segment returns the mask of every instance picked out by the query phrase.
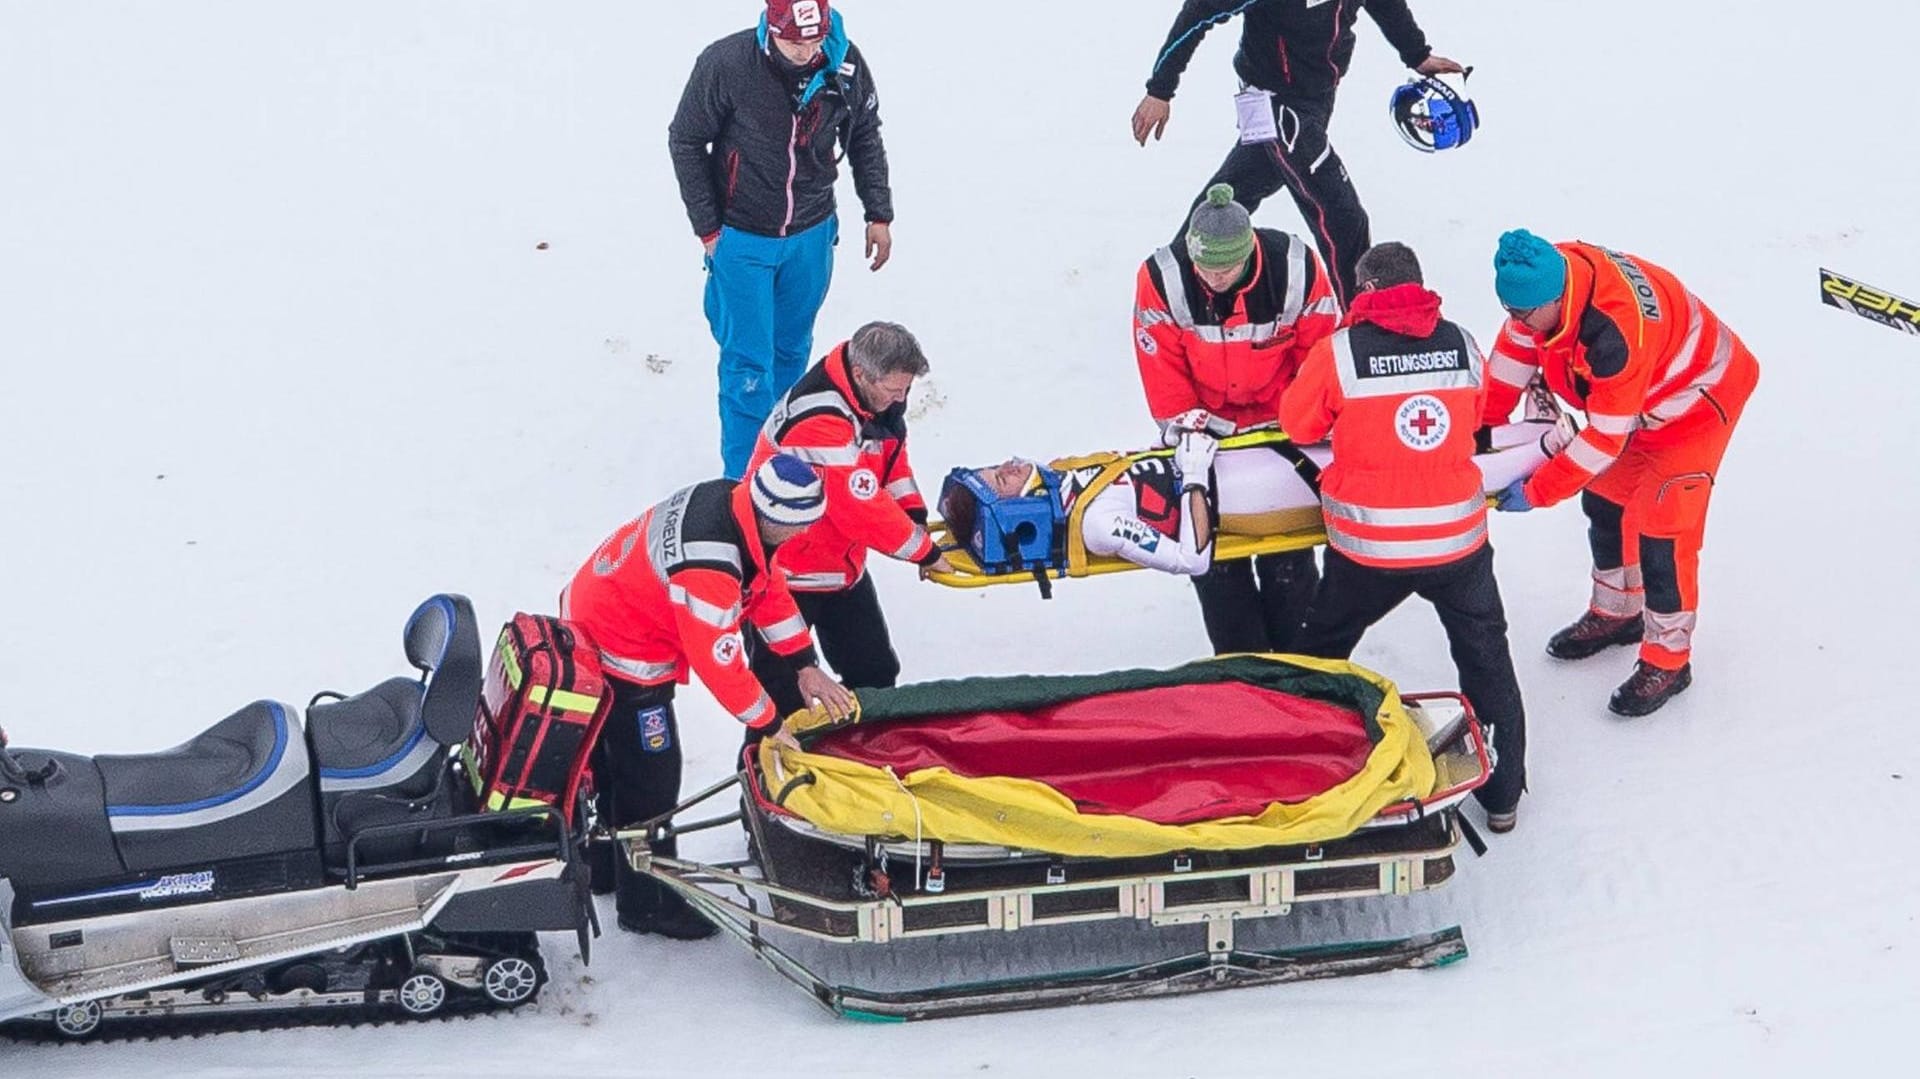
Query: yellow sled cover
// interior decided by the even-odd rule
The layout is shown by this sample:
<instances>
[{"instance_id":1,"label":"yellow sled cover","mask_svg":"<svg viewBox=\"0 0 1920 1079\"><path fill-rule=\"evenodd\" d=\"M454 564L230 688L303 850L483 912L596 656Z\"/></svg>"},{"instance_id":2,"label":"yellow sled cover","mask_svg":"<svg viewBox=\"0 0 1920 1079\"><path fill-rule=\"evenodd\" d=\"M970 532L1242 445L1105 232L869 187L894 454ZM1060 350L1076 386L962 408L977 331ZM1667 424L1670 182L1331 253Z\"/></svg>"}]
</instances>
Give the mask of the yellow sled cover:
<instances>
[{"instance_id":1,"label":"yellow sled cover","mask_svg":"<svg viewBox=\"0 0 1920 1079\"><path fill-rule=\"evenodd\" d=\"M1387 806L1432 794L1436 771L1427 745L1390 681L1357 665L1295 657L1241 655L1197 662L1167 671L1133 670L1098 675L979 678L862 692L858 715L840 723L798 712L784 722L803 747L798 751L769 739L759 745L760 798L820 829L840 834L987 844L1065 856L1127 857L1187 850L1232 850L1328 841L1349 835Z\"/></svg>"}]
</instances>

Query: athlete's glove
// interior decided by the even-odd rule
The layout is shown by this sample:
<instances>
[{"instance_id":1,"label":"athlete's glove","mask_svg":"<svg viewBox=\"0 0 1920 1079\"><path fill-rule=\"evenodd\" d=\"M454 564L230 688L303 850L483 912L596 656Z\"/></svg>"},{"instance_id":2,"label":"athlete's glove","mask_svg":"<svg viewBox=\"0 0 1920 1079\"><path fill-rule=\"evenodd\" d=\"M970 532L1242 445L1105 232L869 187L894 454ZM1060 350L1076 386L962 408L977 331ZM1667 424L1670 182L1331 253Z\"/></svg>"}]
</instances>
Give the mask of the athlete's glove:
<instances>
[{"instance_id":1,"label":"athlete's glove","mask_svg":"<svg viewBox=\"0 0 1920 1079\"><path fill-rule=\"evenodd\" d=\"M1164 422L1162 429L1162 445L1168 447L1178 446L1183 432L1199 432L1209 434L1218 439L1233 433L1235 429L1232 423L1214 415L1205 409L1195 408Z\"/></svg>"},{"instance_id":2,"label":"athlete's glove","mask_svg":"<svg viewBox=\"0 0 1920 1079\"><path fill-rule=\"evenodd\" d=\"M1181 434L1173 455L1175 467L1181 479L1183 489L1192 488L1208 489L1210 485L1210 472L1218 445L1217 440L1204 432L1186 431Z\"/></svg>"}]
</instances>

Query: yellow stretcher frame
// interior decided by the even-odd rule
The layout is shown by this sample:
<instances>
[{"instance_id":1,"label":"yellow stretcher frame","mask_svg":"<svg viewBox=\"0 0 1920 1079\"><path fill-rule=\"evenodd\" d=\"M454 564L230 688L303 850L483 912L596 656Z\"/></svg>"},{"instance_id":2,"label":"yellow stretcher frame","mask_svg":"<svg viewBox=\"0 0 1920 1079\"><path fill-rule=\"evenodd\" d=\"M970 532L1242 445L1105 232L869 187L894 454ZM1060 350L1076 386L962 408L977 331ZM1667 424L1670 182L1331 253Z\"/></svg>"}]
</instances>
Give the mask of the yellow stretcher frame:
<instances>
[{"instance_id":1,"label":"yellow stretcher frame","mask_svg":"<svg viewBox=\"0 0 1920 1079\"><path fill-rule=\"evenodd\" d=\"M1171 448L1130 453L1113 452L1060 459L1050 466L1065 470L1101 465L1103 470L1077 499L1066 521L1067 566L1045 569L1044 576L1051 580L1107 575L1145 569L1137 564L1118 557L1087 555L1082 537L1084 512L1098 494L1134 462L1144 457L1172 456ZM974 589L1001 585L1031 585L1039 571L1030 570L997 574L986 573L965 547L954 540L944 521L936 519L929 522L929 532L955 570L951 573L930 573L927 579L951 588ZM1257 535L1220 531L1215 536L1214 561L1232 561L1259 555L1308 549L1327 542L1323 525L1313 528ZM1278 430L1257 430L1221 439L1220 450L1269 445L1290 441Z\"/></svg>"}]
</instances>

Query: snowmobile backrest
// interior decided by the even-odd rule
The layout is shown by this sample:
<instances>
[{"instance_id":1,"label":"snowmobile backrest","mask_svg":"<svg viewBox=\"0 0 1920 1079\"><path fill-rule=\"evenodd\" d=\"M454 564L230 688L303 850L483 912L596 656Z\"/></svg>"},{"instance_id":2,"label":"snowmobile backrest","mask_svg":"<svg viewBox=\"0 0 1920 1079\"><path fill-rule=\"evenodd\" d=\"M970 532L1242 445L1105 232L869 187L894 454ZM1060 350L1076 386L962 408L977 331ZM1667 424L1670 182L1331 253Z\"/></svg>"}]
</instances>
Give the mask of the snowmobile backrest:
<instances>
[{"instance_id":1,"label":"snowmobile backrest","mask_svg":"<svg viewBox=\"0 0 1920 1079\"><path fill-rule=\"evenodd\" d=\"M438 744L451 746L462 742L472 730L484 673L476 619L469 599L459 595L439 594L424 601L408 620L403 636L407 658L425 676L422 715L429 736Z\"/></svg>"}]
</instances>

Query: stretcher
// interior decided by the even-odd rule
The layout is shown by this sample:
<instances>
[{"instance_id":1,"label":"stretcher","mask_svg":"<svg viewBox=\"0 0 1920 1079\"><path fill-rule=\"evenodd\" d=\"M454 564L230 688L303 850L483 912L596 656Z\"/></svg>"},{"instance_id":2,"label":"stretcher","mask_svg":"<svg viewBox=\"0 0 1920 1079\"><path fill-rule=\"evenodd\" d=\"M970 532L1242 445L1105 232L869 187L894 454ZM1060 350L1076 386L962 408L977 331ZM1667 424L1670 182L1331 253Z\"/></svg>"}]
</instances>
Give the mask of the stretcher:
<instances>
[{"instance_id":1,"label":"stretcher","mask_svg":"<svg viewBox=\"0 0 1920 1079\"><path fill-rule=\"evenodd\" d=\"M740 772L677 807L678 827L663 820L618 835L630 865L671 887L768 965L836 1014L859 1019L905 1020L1167 995L1388 970L1443 966L1467 954L1459 926L1385 940L1259 949L1241 942L1235 932L1327 901L1410 895L1450 880L1459 844L1478 844L1458 807L1491 773L1494 758L1469 705L1456 694L1401 696L1389 681L1352 664L1276 656L1231 656L1164 670L1088 676L971 679L865 693L858 715L839 724L800 712L786 722L800 749L767 740L743 753ZM1051 942L1070 929L1083 933L1065 966L983 981L956 979L892 991L826 973L891 950L910 957L917 942L996 941L1026 933L1016 951L1043 966ZM1203 947L1087 969L1088 933L1098 942L1182 926L1204 933ZM749 831L748 856L727 862L653 855L646 840L738 822ZM737 791L741 812L686 821L699 803ZM855 959L807 959L804 946L853 949Z\"/></svg>"},{"instance_id":2,"label":"stretcher","mask_svg":"<svg viewBox=\"0 0 1920 1079\"><path fill-rule=\"evenodd\" d=\"M1111 452L1055 460L1049 467L1060 471L1099 469L1067 510L1053 557L1014 569L986 567L941 519L931 520L929 530L953 570L928 574L928 579L947 587L969 589L1040 582L1042 595L1049 595L1052 580L1100 576L1143 569L1125 558L1089 553L1084 540L1085 515L1099 494L1145 457L1171 457L1172 450L1158 449L1127 453ZM1280 430L1264 427L1221 439L1220 452L1266 448L1289 460L1300 477L1297 501L1255 514L1220 513L1215 533L1214 562L1307 549L1327 542L1318 500L1318 471L1332 459L1326 446L1298 447ZM1577 428L1550 400L1530 395L1526 420L1500 429L1508 440L1475 457L1487 475L1489 495L1531 469L1516 473L1512 463L1523 456L1534 468L1572 437Z\"/></svg>"}]
</instances>

